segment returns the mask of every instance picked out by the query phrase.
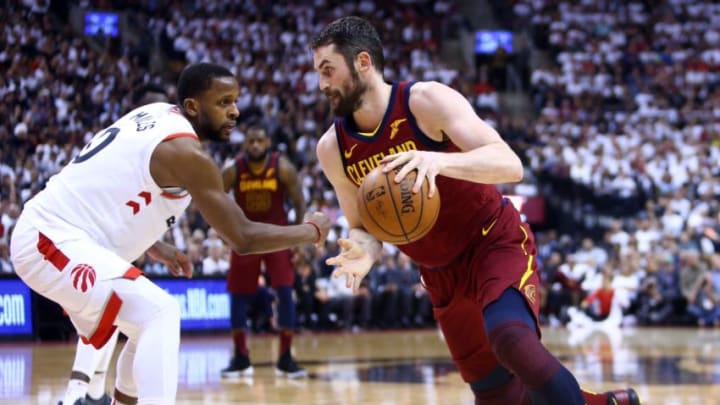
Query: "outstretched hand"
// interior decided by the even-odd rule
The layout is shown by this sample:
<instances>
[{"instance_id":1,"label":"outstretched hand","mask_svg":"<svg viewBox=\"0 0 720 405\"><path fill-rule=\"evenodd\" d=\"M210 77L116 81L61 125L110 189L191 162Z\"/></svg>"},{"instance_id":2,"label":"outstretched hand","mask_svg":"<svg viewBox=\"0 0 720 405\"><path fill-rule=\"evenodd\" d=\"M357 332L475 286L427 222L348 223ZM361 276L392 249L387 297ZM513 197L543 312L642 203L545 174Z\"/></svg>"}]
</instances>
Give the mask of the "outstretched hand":
<instances>
[{"instance_id":1,"label":"outstretched hand","mask_svg":"<svg viewBox=\"0 0 720 405\"><path fill-rule=\"evenodd\" d=\"M147 254L154 260L164 263L172 275L179 276L183 275L188 278L192 278L193 269L190 259L181 251L175 246L163 242L157 241L151 248L147 250Z\"/></svg>"},{"instance_id":2,"label":"outstretched hand","mask_svg":"<svg viewBox=\"0 0 720 405\"><path fill-rule=\"evenodd\" d=\"M398 168L398 170L394 178L395 183L400 183L412 170L417 170L417 176L414 185L412 189L413 193L418 193L421 189L424 179L427 178L429 185L428 198L434 196L436 189L435 179L440 170L440 165L438 161L439 153L427 151L408 151L386 156L379 162L384 165L383 172L387 173Z\"/></svg>"},{"instance_id":3,"label":"outstretched hand","mask_svg":"<svg viewBox=\"0 0 720 405\"><path fill-rule=\"evenodd\" d=\"M351 239L338 239L338 243L341 248L340 254L326 260L326 264L336 266L332 276L336 278L344 275L346 278L346 286L353 289L353 292L357 292L362 280L370 270L374 262L369 252L359 243Z\"/></svg>"}]
</instances>

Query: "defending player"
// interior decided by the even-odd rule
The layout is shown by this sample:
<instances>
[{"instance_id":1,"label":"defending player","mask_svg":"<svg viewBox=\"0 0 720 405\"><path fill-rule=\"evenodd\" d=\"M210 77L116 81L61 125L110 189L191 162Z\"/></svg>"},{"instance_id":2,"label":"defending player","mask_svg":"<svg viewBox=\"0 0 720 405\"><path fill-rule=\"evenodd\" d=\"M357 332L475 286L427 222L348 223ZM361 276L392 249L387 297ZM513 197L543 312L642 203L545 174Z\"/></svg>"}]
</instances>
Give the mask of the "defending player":
<instances>
[{"instance_id":1,"label":"defending player","mask_svg":"<svg viewBox=\"0 0 720 405\"><path fill-rule=\"evenodd\" d=\"M278 297L278 318L280 341L279 357L276 364L276 375L291 378L299 378L307 375L307 371L298 366L291 354L291 346L295 323L295 305L293 296L294 268L291 262L292 254L289 249L277 252L258 255L238 255L233 252L227 282L227 288L231 295L231 316L234 356L227 368L221 371L224 378L252 375L253 371L249 356L246 331L247 307L257 291L257 282L263 263ZM233 164L227 166L222 172L226 191L232 190L235 200L250 220L283 225L288 224L288 213L284 205L288 199L295 211L295 224L304 216L306 203L303 197L296 169L288 159L275 152L270 151L271 142L264 126L252 125L246 130L245 152L238 156Z\"/></svg>"},{"instance_id":2,"label":"defending player","mask_svg":"<svg viewBox=\"0 0 720 405\"><path fill-rule=\"evenodd\" d=\"M82 338L78 338L75 356L70 377L63 400L58 404L89 405L110 405L112 399L105 392L107 370L117 342L119 331L116 330L105 345L98 349L88 343L84 343ZM146 83L136 88L131 95L131 101L133 106L137 107L156 102L167 102L168 98L164 89L157 85Z\"/></svg>"},{"instance_id":3,"label":"defending player","mask_svg":"<svg viewBox=\"0 0 720 405\"><path fill-rule=\"evenodd\" d=\"M184 211L192 199L208 223L239 253L257 253L281 250L297 244L323 241L331 224L326 216L314 212L303 225L279 226L250 221L224 191L221 173L212 158L204 151L200 140L226 141L239 114L235 103L239 93L238 83L230 71L217 65L204 63L189 66L182 72L177 87L179 106L162 103L154 103L132 111L96 135L74 160L48 182L47 187L26 204L12 236L11 257L18 276L34 290L63 306L84 341L101 348L118 328L129 338L118 359L115 398L116 404L174 404L177 391L180 312L176 299L150 281L130 262L145 251L164 262L173 274L191 276L190 262L173 246L157 241Z\"/></svg>"},{"instance_id":4,"label":"defending player","mask_svg":"<svg viewBox=\"0 0 720 405\"><path fill-rule=\"evenodd\" d=\"M474 393L477 404L569 404L574 405L639 404L637 397L632 389L596 394L582 391L572 374L541 344L537 316L538 312L536 248L533 234L512 205L503 199L493 184L519 181L523 176L523 168L518 157L492 128L482 121L461 94L437 82L397 82L390 85L383 80L383 50L378 34L370 23L358 17L345 17L328 24L314 39L312 45L315 69L319 74L319 87L327 97L337 117L333 126L320 139L316 152L324 172L332 184L351 228L349 238L340 240L341 254L326 261L337 267L334 276L346 275L348 285L357 286L380 256L381 244L363 229L357 212L356 189L368 171L381 163L387 171L404 165L394 179L399 182L410 170L419 170L414 190L418 191L424 178L428 178L431 194L439 190L442 197L442 207L436 225L424 239L398 247L420 265L421 275L434 307L434 312L456 365Z\"/></svg>"}]
</instances>

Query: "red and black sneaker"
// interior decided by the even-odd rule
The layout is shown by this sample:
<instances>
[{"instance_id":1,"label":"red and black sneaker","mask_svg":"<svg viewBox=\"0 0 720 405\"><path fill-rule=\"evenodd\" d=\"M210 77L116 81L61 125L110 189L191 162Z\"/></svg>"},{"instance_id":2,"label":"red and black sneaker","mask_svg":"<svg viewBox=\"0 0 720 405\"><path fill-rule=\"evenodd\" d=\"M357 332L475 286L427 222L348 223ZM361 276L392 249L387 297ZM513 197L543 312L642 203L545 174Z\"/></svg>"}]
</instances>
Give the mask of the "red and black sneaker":
<instances>
[{"instance_id":1,"label":"red and black sneaker","mask_svg":"<svg viewBox=\"0 0 720 405\"><path fill-rule=\"evenodd\" d=\"M611 391L606 393L608 398L607 405L641 405L639 397L634 389L630 388L624 390Z\"/></svg>"}]
</instances>

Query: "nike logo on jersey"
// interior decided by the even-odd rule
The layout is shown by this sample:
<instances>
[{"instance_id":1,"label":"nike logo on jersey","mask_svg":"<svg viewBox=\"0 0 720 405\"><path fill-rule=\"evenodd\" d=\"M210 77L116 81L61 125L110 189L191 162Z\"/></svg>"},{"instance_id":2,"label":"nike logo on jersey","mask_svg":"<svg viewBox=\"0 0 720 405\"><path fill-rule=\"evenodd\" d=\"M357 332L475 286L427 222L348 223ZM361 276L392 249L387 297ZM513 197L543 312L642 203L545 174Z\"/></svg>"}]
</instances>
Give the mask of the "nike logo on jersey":
<instances>
[{"instance_id":1,"label":"nike logo on jersey","mask_svg":"<svg viewBox=\"0 0 720 405\"><path fill-rule=\"evenodd\" d=\"M486 236L492 229L497 221L497 217L496 219L492 221L492 222L487 228L483 227L481 231L482 232L482 236Z\"/></svg>"},{"instance_id":2,"label":"nike logo on jersey","mask_svg":"<svg viewBox=\"0 0 720 405\"><path fill-rule=\"evenodd\" d=\"M354 150L357 146L357 144L355 144L348 150L344 150L343 154L345 158L346 159L350 159L352 155Z\"/></svg>"},{"instance_id":3,"label":"nike logo on jersey","mask_svg":"<svg viewBox=\"0 0 720 405\"><path fill-rule=\"evenodd\" d=\"M400 124L401 124L407 120L406 118L401 118L403 119L398 119L392 122L390 126L391 126L390 140L392 140L396 135L399 130L399 128Z\"/></svg>"}]
</instances>

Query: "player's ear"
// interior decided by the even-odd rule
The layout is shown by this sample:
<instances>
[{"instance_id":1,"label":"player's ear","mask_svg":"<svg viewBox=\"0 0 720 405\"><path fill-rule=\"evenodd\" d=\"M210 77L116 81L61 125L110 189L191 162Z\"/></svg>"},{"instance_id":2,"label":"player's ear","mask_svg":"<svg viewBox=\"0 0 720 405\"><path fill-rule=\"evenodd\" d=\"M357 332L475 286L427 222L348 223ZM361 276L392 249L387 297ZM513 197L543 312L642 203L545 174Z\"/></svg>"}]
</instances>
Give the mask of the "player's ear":
<instances>
[{"instance_id":1,"label":"player's ear","mask_svg":"<svg viewBox=\"0 0 720 405\"><path fill-rule=\"evenodd\" d=\"M355 62L356 66L356 70L360 72L364 72L372 67L372 61L370 56L368 52L362 51L357 54Z\"/></svg>"},{"instance_id":2,"label":"player's ear","mask_svg":"<svg viewBox=\"0 0 720 405\"><path fill-rule=\"evenodd\" d=\"M199 104L197 100L193 98L187 98L183 100L183 109L186 113L189 116L193 117L197 117L199 109Z\"/></svg>"}]
</instances>

